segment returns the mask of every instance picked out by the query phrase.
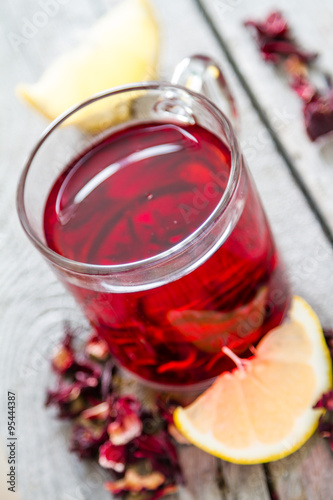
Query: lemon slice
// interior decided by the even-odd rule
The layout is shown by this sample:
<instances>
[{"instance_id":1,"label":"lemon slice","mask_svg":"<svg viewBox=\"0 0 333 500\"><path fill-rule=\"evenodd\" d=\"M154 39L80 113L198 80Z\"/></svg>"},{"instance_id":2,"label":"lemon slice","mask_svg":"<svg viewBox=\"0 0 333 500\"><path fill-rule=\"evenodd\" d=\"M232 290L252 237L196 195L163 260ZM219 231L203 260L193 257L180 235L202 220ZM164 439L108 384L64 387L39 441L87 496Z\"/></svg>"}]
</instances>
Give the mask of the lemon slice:
<instances>
[{"instance_id":1,"label":"lemon slice","mask_svg":"<svg viewBox=\"0 0 333 500\"><path fill-rule=\"evenodd\" d=\"M210 453L231 462L249 464L260 463L279 459L297 450L312 434L316 428L322 410L312 408L322 394L332 386L332 365L330 356L318 318L308 304L301 297L294 297L287 321L267 334L258 344L255 356L249 360L238 360L239 367L231 372L223 373L210 388L186 408L177 408L174 414L174 420L177 427L190 442Z\"/></svg>"},{"instance_id":2,"label":"lemon slice","mask_svg":"<svg viewBox=\"0 0 333 500\"><path fill-rule=\"evenodd\" d=\"M53 120L70 107L98 92L109 88L135 82L152 80L156 78L156 67L158 55L158 27L147 0L123 0L98 20L86 34L82 44L57 58L41 77L39 81L33 84L19 84L16 89L18 96L49 119ZM112 100L112 110L109 109L105 100L100 101L91 107L85 108L71 118L71 123L79 124L85 128L92 129L99 127L100 123L113 124L128 118L129 108L126 95Z\"/></svg>"}]
</instances>

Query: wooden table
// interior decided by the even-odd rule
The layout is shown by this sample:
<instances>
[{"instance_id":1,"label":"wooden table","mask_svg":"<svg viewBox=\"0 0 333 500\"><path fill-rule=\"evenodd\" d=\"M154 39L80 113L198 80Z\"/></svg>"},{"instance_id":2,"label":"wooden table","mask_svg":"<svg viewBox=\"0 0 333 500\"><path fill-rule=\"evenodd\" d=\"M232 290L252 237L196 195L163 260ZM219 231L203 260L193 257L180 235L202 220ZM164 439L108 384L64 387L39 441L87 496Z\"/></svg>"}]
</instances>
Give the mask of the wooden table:
<instances>
[{"instance_id":1,"label":"wooden table","mask_svg":"<svg viewBox=\"0 0 333 500\"><path fill-rule=\"evenodd\" d=\"M55 56L77 42L85 29L110 6L113 0L54 0L55 9L44 24L38 16L42 9L43 0L1 0L0 11L2 41L0 47L2 66L1 92L0 247L1 338L0 342L1 434L6 437L6 390L17 391L18 458L18 479L23 500L74 500L111 498L101 487L105 476L99 467L81 462L67 451L68 426L53 419L54 413L43 408L45 389L50 383L49 355L62 333L62 320L68 318L75 324L82 325L83 319L75 305L23 234L15 210L15 191L25 158L45 125L44 121L18 102L13 93L14 85L22 81L34 81ZM318 145L311 143L306 136L301 119L301 104L275 69L262 61L251 36L241 23L249 17L261 18L277 6L272 0L153 0L162 31L161 79L169 79L174 65L183 57L193 53L207 53L219 59L234 92L241 118L240 142L254 177L290 274L294 291L307 299L318 313L324 325L333 325L333 195L333 142ZM181 448L181 458L189 485L174 498L205 500L333 500L333 455L324 439L314 436L301 450L286 459L263 466L237 466L216 459L192 447ZM298 2L294 0L279 0L278 6L286 15L298 39L305 47L321 52L320 65L330 72L333 66L333 4L329 0ZM39 24L18 46L13 41L29 23Z\"/></svg>"}]
</instances>

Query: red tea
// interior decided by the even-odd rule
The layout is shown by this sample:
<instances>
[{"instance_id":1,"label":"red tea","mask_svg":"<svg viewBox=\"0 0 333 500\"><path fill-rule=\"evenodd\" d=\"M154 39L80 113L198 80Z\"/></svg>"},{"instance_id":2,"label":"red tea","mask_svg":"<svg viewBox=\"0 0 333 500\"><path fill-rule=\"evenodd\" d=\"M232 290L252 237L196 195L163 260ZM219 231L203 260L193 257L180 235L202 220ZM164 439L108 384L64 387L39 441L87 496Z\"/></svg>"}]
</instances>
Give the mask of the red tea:
<instances>
[{"instance_id":1,"label":"red tea","mask_svg":"<svg viewBox=\"0 0 333 500\"><path fill-rule=\"evenodd\" d=\"M95 144L67 167L54 184L45 206L44 227L47 245L60 255L79 262L104 265L121 264L142 261L167 251L184 240L202 225L217 206L226 188L230 173L231 161L229 149L217 136L198 125L180 125L155 122L138 124L116 132ZM198 268L178 279L148 290L122 293L102 293L71 285L71 291L82 306L87 317L108 344L113 355L124 367L142 378L162 384L184 385L193 384L213 377L232 366L220 349L225 345L240 355L247 355L249 346L256 343L262 335L281 322L288 303L288 289L283 270L264 213L250 179L243 211L233 231L223 245Z\"/></svg>"}]
</instances>

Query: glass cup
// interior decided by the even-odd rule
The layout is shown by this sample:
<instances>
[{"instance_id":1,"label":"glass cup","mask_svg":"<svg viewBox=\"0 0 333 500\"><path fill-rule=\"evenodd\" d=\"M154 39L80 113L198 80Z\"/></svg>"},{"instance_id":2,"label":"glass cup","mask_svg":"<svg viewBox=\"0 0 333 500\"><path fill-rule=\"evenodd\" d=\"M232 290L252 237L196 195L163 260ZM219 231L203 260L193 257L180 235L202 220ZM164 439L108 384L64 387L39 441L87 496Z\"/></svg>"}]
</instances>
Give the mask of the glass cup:
<instances>
[{"instance_id":1,"label":"glass cup","mask_svg":"<svg viewBox=\"0 0 333 500\"><path fill-rule=\"evenodd\" d=\"M185 59L177 68L172 83L159 82L139 83L102 92L65 112L47 128L28 159L18 187L17 207L23 228L60 280L75 298L94 329L107 343L113 356L122 368L154 387L166 389L200 389L222 372L234 366L222 347L227 347L240 356L250 356L250 350L266 332L282 321L290 301L288 282L265 215L230 122L217 106L200 92L208 93L216 101L224 95L229 103L232 116L236 116L234 104L222 74L215 62L203 55ZM66 225L77 215L78 204L107 179L114 192L114 202L120 207L117 224L131 208L131 224L134 228L130 238L123 230L115 231L108 217L109 211L95 205L86 219L80 219L79 253L75 254L74 236ZM167 163L164 157L155 157L153 173L141 175L142 158L147 158L147 143L153 152L160 147L159 140L164 144L171 129L184 136L193 136L199 146L205 139L206 149L193 149L189 152L171 144L172 162ZM57 214L58 221L48 217L48 209L56 181L67 179L63 185L73 182L78 173L81 184L73 203ZM96 258L82 257L82 247L88 244L88 254L99 243L94 231L99 223L111 247L120 244L123 261L110 262ZM126 136L126 162L111 165L107 154L102 165L96 155L108 142L109 154L114 154L118 139ZM70 237L60 251L51 244L49 234L58 223ZM151 246L153 238L168 241L168 246ZM133 189L141 204L133 209ZM61 187L51 208L60 203L58 194L68 188ZM167 202L158 197L162 185ZM180 230L168 227L169 218ZM79 176L88 171L86 182ZM97 169L89 176L89 167ZM119 175L125 175L123 183L119 179ZM104 231L107 226L111 237Z\"/></svg>"}]
</instances>

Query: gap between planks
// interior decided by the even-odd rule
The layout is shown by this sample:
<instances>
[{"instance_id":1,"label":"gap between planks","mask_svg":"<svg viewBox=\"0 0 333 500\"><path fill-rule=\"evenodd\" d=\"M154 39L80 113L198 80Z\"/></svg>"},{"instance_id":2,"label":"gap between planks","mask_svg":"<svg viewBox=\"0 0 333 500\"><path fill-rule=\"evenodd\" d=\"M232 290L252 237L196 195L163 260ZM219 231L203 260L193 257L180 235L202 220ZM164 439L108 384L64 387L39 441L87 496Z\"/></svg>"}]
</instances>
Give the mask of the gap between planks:
<instances>
[{"instance_id":1,"label":"gap between planks","mask_svg":"<svg viewBox=\"0 0 333 500\"><path fill-rule=\"evenodd\" d=\"M305 198L308 204L318 221L325 236L333 248L333 234L322 213L298 172L288 152L273 129L267 116L257 99L252 89L245 79L240 70L235 59L231 53L227 44L219 32L211 16L207 11L201 0L193 0L197 7L208 24L218 43L235 73L240 83L250 100L252 105L269 134L278 152L284 160L292 177Z\"/></svg>"}]
</instances>

